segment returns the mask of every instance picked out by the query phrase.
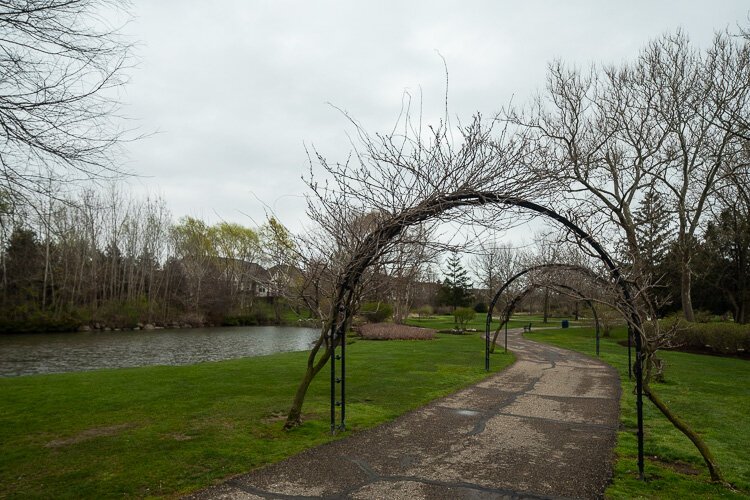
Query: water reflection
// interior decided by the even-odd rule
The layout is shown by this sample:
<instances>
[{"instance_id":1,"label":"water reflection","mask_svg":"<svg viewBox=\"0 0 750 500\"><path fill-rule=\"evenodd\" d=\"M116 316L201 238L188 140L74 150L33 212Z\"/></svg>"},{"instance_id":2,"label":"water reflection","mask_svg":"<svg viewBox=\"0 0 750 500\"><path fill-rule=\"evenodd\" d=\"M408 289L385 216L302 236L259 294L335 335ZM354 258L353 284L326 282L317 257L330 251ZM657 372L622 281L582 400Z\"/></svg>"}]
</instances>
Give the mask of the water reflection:
<instances>
[{"instance_id":1,"label":"water reflection","mask_svg":"<svg viewBox=\"0 0 750 500\"><path fill-rule=\"evenodd\" d=\"M0 335L0 377L88 370L156 365L183 365L204 362L265 355L273 353L308 350L320 333L316 328L270 327L239 327L141 331L96 332Z\"/></svg>"}]
</instances>

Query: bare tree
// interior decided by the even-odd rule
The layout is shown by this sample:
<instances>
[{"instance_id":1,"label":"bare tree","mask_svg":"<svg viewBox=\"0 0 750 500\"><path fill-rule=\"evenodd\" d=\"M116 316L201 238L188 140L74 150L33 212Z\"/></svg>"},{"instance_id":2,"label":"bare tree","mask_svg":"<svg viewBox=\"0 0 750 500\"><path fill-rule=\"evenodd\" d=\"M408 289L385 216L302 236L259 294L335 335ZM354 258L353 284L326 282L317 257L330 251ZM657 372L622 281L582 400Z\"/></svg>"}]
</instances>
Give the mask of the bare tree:
<instances>
[{"instance_id":1,"label":"bare tree","mask_svg":"<svg viewBox=\"0 0 750 500\"><path fill-rule=\"evenodd\" d=\"M476 255L472 257L470 264L473 274L477 277L478 283L485 291L484 301L488 304L500 286L506 282L511 276L517 272L518 268L520 253L514 246L500 246L493 243L488 245L482 245Z\"/></svg>"},{"instance_id":2,"label":"bare tree","mask_svg":"<svg viewBox=\"0 0 750 500\"><path fill-rule=\"evenodd\" d=\"M446 121L426 132L410 121L409 113L392 134L370 136L355 124L358 141L350 161L335 165L316 153L324 178L310 176L309 185L314 195L309 205L309 214L335 242L343 265L338 274L327 321L313 350L287 419L287 428L299 424L306 389L347 331L361 295L363 275L402 239L406 228L425 221L449 217L474 222L490 218L495 225L512 224L508 215L516 207L547 216L567 228L563 240L578 244L582 254L599 258L620 293L612 306L622 313L633 332L640 355L636 358L637 400L641 412L641 390L702 453L714 481L722 479L716 463L699 435L677 417L659 397L650 383L657 351L669 344L674 332L659 325L633 213L646 187L658 182L672 195L676 213L682 211L684 235L697 227L706 204L736 147L735 136L716 129L696 111L702 84L711 80L700 57L696 59L680 35L659 40L646 48L637 63L586 74L557 62L550 69L547 98L540 97L528 113L506 112L500 117L505 126L497 136L478 117L468 125L454 129ZM669 79L670 64L674 63L695 81L691 83ZM625 261L616 264L609 254L624 241ZM368 213L371 226L353 231L350 223ZM699 94L687 96L668 86L679 82L678 90L694 86ZM495 207L494 213L478 212L475 207ZM695 186L685 181L693 174L698 178ZM641 377L642 362L647 366L645 379ZM673 61L666 53L685 58ZM450 138L459 131L459 144Z\"/></svg>"},{"instance_id":3,"label":"bare tree","mask_svg":"<svg viewBox=\"0 0 750 500\"><path fill-rule=\"evenodd\" d=\"M731 39L725 34L717 34L712 49L702 53L692 47L686 35L679 31L676 35L666 35L648 44L633 63L582 72L558 62L551 65L546 91L526 114L511 111L505 115L512 122L536 131L539 159L549 166L549 174L558 178L568 206L602 239L623 242L624 258L632 268L633 277L643 288L652 285L642 248L635 209L648 190L655 190L667 201L676 224L676 235L680 256L682 303L686 319L693 320L690 290L695 237L703 222L703 217L723 176L730 175L741 149L736 127L721 123L720 117L741 114L750 93L750 79L745 77L750 46Z\"/></svg>"},{"instance_id":4,"label":"bare tree","mask_svg":"<svg viewBox=\"0 0 750 500\"><path fill-rule=\"evenodd\" d=\"M717 33L712 50L703 54L693 48L684 33L665 35L646 46L634 63L583 72L558 63L551 65L546 93L538 98L529 111L522 113L512 111L505 114L506 119L536 133L537 160L549 166L548 174L560 180L561 198L556 206L584 225L599 241L622 242L623 256L621 266L635 286L641 317L652 318L648 328L640 331L646 373L643 390L665 416L692 440L702 453L713 479L721 478L712 456L697 434L674 415L655 392L648 379L659 364L657 350L668 346L674 331L662 331L656 317L658 304L652 291L654 277L650 274L637 224L636 207L649 189L655 189L667 199L676 222L676 234L680 256L682 303L686 319L693 320L690 294L695 236L723 178L733 174L742 148L735 128L717 125L720 117L736 113L750 91L750 79L726 78L727 73L720 71L728 59L748 51L748 44L728 40L726 35ZM732 95L732 99L711 99L716 92ZM743 54L733 65L745 64Z\"/></svg>"},{"instance_id":5,"label":"bare tree","mask_svg":"<svg viewBox=\"0 0 750 500\"><path fill-rule=\"evenodd\" d=\"M750 43L739 43L726 34L717 34L710 50L703 55L691 47L686 36L679 32L649 45L643 55L658 98L654 112L667 133L662 149L662 167L653 174L674 205L677 223L677 246L680 255L681 275L681 295L683 312L687 320L694 321L691 293L692 270L691 261L696 250L694 246L706 212L723 177L729 175L739 166L737 159L743 149L737 134L742 124L721 123L722 117L737 115L747 112L747 103L750 98Z\"/></svg>"},{"instance_id":6,"label":"bare tree","mask_svg":"<svg viewBox=\"0 0 750 500\"><path fill-rule=\"evenodd\" d=\"M403 324L411 309L417 285L426 278L426 271L429 265L435 263L439 250L434 246L429 244L432 239L432 228L424 224L420 224L407 230L401 243L395 246L383 259L378 267L386 274L386 295L393 307L393 322Z\"/></svg>"},{"instance_id":7,"label":"bare tree","mask_svg":"<svg viewBox=\"0 0 750 500\"><path fill-rule=\"evenodd\" d=\"M117 90L124 82L123 71L127 65L129 45L114 27L108 25L102 14L108 9L110 14L122 14L124 2L101 0L46 0L35 2L20 0L0 1L0 119L0 190L27 199L31 193L47 192L50 185L79 180L118 176L122 173L114 164L111 155L112 149L123 137L123 131L113 121L118 110Z\"/></svg>"},{"instance_id":8,"label":"bare tree","mask_svg":"<svg viewBox=\"0 0 750 500\"><path fill-rule=\"evenodd\" d=\"M484 205L477 193L513 193L518 196L541 198L545 185L534 171L518 165L527 145L522 134L512 137L507 129L493 134L492 126L486 126L478 116L467 125L452 128L446 120L435 128L424 128L406 112L392 134L372 136L352 121L357 137L353 156L346 163L333 163L315 152L308 181L312 193L308 213L333 245L331 254L336 262L336 279L330 309L320 337L309 354L306 372L295 395L285 426L293 427L299 424L303 402L310 383L330 358L333 348L349 327L360 300L366 271L382 259L408 236L406 229L425 221L444 218L474 220L471 207ZM505 211L493 218L498 225L512 225ZM316 176L312 170L315 162L320 170Z\"/></svg>"},{"instance_id":9,"label":"bare tree","mask_svg":"<svg viewBox=\"0 0 750 500\"><path fill-rule=\"evenodd\" d=\"M294 247L297 251L296 259L300 266L300 272L295 279L291 281L290 286L285 288L287 300L291 303L299 304L309 310L313 317L323 320L327 319L330 308L330 301L334 290L337 271L336 248L325 234L320 232L309 232L296 237L296 243Z\"/></svg>"}]
</instances>

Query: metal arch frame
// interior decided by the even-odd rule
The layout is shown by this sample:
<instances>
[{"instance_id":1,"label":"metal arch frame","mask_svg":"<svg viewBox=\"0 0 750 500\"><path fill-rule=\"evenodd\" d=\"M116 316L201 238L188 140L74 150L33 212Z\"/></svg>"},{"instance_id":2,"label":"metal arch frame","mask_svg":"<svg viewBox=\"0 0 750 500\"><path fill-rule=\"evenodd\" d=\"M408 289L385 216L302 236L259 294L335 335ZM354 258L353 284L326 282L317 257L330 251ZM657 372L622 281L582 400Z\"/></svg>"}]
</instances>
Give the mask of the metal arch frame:
<instances>
[{"instance_id":1,"label":"metal arch frame","mask_svg":"<svg viewBox=\"0 0 750 500\"><path fill-rule=\"evenodd\" d=\"M553 284L552 287L556 287L566 289L576 294L582 300L586 302L591 310L594 317L595 325L596 349L596 356L599 357L600 355L600 325L597 312L593 302L591 299L585 296L578 290L573 287L567 285L559 284Z\"/></svg>"},{"instance_id":2,"label":"metal arch frame","mask_svg":"<svg viewBox=\"0 0 750 500\"><path fill-rule=\"evenodd\" d=\"M592 311L595 323L596 352L597 358L600 354L600 325L597 312L592 301L577 289L568 285L556 283L548 284L532 284L518 294L508 303L504 309L501 323L493 336L496 337L499 329L505 326L504 350L507 353L507 328L510 317L518 303L527 295L536 289L543 288L552 289L559 288L568 290L576 294L580 300L584 300ZM485 337L486 341L485 350L485 369L489 372L489 363L491 347L490 337L490 333L492 317L492 307L487 314L485 329ZM547 267L557 267L564 266L564 264L546 264L548 265L535 266L537 269ZM501 289L509 285L514 281L527 273L521 273L507 282ZM500 291L492 301L495 302L500 298ZM588 270L581 267L580 270Z\"/></svg>"},{"instance_id":3,"label":"metal arch frame","mask_svg":"<svg viewBox=\"0 0 750 500\"><path fill-rule=\"evenodd\" d=\"M504 291L514 282L521 277L531 272L535 271L553 269L559 269L575 271L590 275L592 274L588 268L576 265L560 263L549 263L529 267L517 273L502 285L493 298L488 307L488 310L485 327L486 336L485 355L485 370L489 371L489 366L490 358L489 354L490 348L490 341L489 334L491 327L492 313L497 302ZM508 319L506 318L506 325ZM593 276L598 279L595 275Z\"/></svg>"},{"instance_id":4,"label":"metal arch frame","mask_svg":"<svg viewBox=\"0 0 750 500\"><path fill-rule=\"evenodd\" d=\"M638 457L639 477L644 479L642 336L642 322L636 305L634 291L638 293L638 285L626 279L602 245L588 233L569 219L546 207L528 200L500 192L486 191L459 190L454 192L428 198L386 219L363 239L351 258L345 272L339 276L331 310L331 317L321 333L321 337L307 362L310 367L319 347L325 342L326 348L322 362L331 357L331 429L336 430L335 407L341 407L341 423L338 429L345 430L344 372L341 378L341 399L336 402L336 387L335 366L337 339L344 339L341 345L345 345L345 335L352 318L352 305L355 299L355 290L366 268L374 262L379 253L388 242L400 234L404 228L436 217L449 210L465 206L480 206L492 204L507 205L529 210L558 222L587 244L607 267L615 285L621 289L624 301L628 307L626 319L633 332L636 350L635 362ZM297 391L303 394L307 386L303 383ZM344 346L340 358L344 364Z\"/></svg>"},{"instance_id":5,"label":"metal arch frame","mask_svg":"<svg viewBox=\"0 0 750 500\"><path fill-rule=\"evenodd\" d=\"M537 287L533 286L529 286L515 296L506 306L503 313L503 320L498 329L505 326L505 334L504 351L507 352L507 327L509 319L517 304ZM492 319L491 317L491 313L488 312L488 319L485 326L486 341L485 348L485 370L489 372L489 359L491 347L491 343L489 339L490 334L489 333Z\"/></svg>"}]
</instances>

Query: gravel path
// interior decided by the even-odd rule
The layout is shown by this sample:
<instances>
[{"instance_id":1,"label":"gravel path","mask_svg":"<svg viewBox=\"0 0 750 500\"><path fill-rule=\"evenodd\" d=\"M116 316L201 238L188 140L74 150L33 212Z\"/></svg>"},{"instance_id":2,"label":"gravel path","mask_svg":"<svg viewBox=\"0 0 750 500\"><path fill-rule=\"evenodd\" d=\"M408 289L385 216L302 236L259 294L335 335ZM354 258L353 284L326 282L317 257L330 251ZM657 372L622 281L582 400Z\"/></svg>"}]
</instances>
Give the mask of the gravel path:
<instances>
[{"instance_id":1,"label":"gravel path","mask_svg":"<svg viewBox=\"0 0 750 500\"><path fill-rule=\"evenodd\" d=\"M390 423L302 453L277 464L235 477L219 485L199 492L190 498L198 499L339 498L371 499L428 498L601 498L611 475L619 407L620 384L616 371L602 362L576 353L523 339L520 331L509 331L509 347L518 358L511 367L481 382L405 415Z\"/></svg>"}]
</instances>

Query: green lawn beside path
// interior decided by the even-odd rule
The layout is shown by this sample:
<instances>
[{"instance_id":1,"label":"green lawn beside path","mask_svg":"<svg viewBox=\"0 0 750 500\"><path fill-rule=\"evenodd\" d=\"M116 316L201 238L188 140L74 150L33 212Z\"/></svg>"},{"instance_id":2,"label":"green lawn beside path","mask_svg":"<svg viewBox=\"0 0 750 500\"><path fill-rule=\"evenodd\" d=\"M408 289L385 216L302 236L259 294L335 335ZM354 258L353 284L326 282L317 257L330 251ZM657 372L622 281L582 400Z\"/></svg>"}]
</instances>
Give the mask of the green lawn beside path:
<instances>
[{"instance_id":1,"label":"green lawn beside path","mask_svg":"<svg viewBox=\"0 0 750 500\"><path fill-rule=\"evenodd\" d=\"M0 379L0 498L89 498L173 496L209 485L219 479L282 459L310 447L330 441L328 375L326 368L312 384L303 412L305 423L291 432L282 431L283 420L305 366L307 353L289 353L180 367L151 367ZM347 426L353 432L374 426L484 378L484 340L477 334L469 336L439 335L433 341L356 341L347 347ZM513 362L512 354L493 354L493 372Z\"/></svg>"},{"instance_id":2,"label":"green lawn beside path","mask_svg":"<svg viewBox=\"0 0 750 500\"><path fill-rule=\"evenodd\" d=\"M567 318L548 318L548 322L544 324L542 315L535 315L517 314L511 317L508 328L520 328L532 323L532 329L541 328L557 327L561 326L561 321ZM434 315L426 317L411 317L405 322L410 325L441 330L454 328L455 323L453 315ZM483 333L486 325L486 313L476 313L474 319L467 324L467 329L475 329ZM493 332L500 324L498 318L500 311L496 309L493 318L492 324ZM580 323L571 320L568 322L572 325Z\"/></svg>"},{"instance_id":3,"label":"green lawn beside path","mask_svg":"<svg viewBox=\"0 0 750 500\"><path fill-rule=\"evenodd\" d=\"M735 492L711 483L700 455L689 440L672 426L650 402L644 398L646 482L637 480L637 456L635 399L632 382L628 381L627 360L627 348L616 343L627 338L625 328L614 330L613 337L601 340L601 358L619 370L623 389L621 403L621 430L618 434L617 457L614 479L606 493L608 498L666 498L673 499L696 498L750 498L750 362L746 360L676 352L663 352L659 354L666 362L666 383L651 384L672 409L698 431L709 444L727 480L739 489ZM529 338L595 356L594 329L584 328L542 331L526 335Z\"/></svg>"}]
</instances>

